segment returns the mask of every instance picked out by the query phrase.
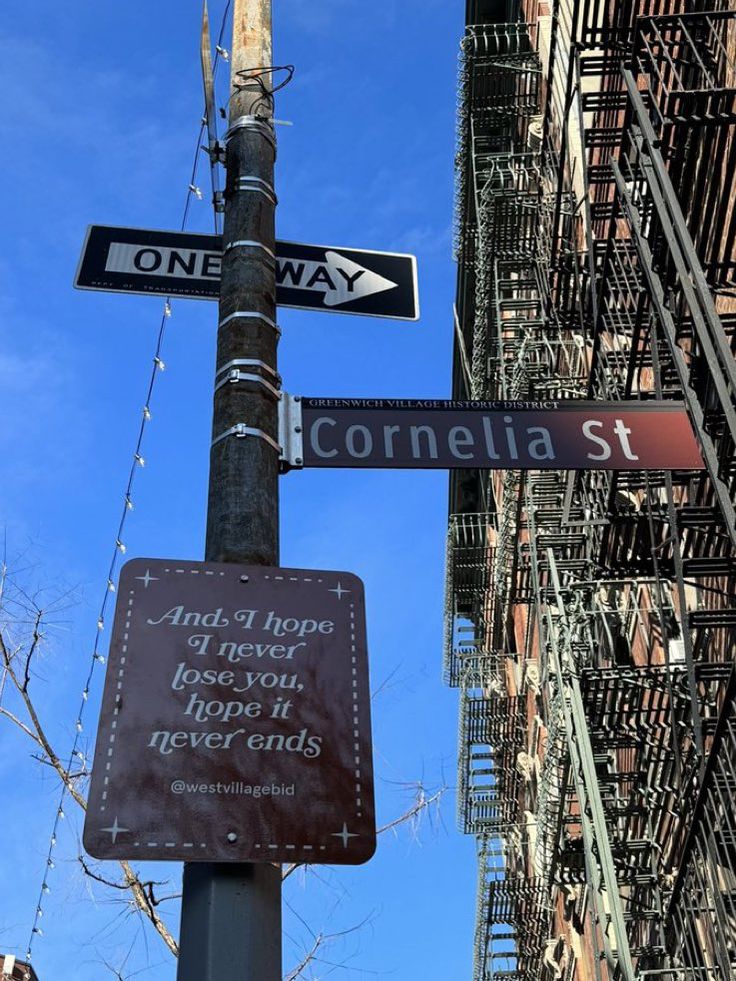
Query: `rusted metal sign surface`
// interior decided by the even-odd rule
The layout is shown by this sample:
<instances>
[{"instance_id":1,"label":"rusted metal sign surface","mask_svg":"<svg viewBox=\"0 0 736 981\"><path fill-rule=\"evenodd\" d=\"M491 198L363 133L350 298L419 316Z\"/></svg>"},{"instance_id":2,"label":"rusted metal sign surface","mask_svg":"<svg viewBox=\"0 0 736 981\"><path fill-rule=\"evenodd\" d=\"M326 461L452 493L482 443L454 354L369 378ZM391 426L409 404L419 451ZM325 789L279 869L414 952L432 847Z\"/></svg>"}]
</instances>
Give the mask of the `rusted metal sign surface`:
<instances>
[{"instance_id":1,"label":"rusted metal sign surface","mask_svg":"<svg viewBox=\"0 0 736 981\"><path fill-rule=\"evenodd\" d=\"M389 399L303 398L288 397L289 417L284 428L283 441L298 448L285 462L293 467L531 469L620 470L705 469L686 409L681 403L661 401L594 402L582 401L507 402Z\"/></svg>"},{"instance_id":2,"label":"rusted metal sign surface","mask_svg":"<svg viewBox=\"0 0 736 981\"><path fill-rule=\"evenodd\" d=\"M105 859L338 863L359 864L369 859L376 847L363 583L352 574L136 558L124 565L121 574L84 834L85 849L95 857Z\"/></svg>"}]
</instances>

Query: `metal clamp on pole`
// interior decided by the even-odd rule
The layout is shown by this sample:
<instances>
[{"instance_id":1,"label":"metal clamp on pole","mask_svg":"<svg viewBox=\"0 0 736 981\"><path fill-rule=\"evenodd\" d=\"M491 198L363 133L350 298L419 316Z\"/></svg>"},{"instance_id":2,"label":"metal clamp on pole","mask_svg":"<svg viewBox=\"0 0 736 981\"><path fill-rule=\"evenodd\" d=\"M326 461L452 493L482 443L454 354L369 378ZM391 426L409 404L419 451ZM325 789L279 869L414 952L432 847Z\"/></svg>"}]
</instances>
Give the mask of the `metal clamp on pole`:
<instances>
[{"instance_id":1,"label":"metal clamp on pole","mask_svg":"<svg viewBox=\"0 0 736 981\"><path fill-rule=\"evenodd\" d=\"M303 452L303 437L302 404L300 396L292 396L282 392L282 398L279 404L279 441L281 445L281 468L283 472L293 469L300 469L304 467Z\"/></svg>"},{"instance_id":2,"label":"metal clamp on pole","mask_svg":"<svg viewBox=\"0 0 736 981\"><path fill-rule=\"evenodd\" d=\"M225 164L226 160L226 151L225 146L220 140L212 139L207 147L203 147L206 151L212 164Z\"/></svg>"},{"instance_id":3,"label":"metal clamp on pole","mask_svg":"<svg viewBox=\"0 0 736 981\"><path fill-rule=\"evenodd\" d=\"M270 247L259 241L243 239L244 240L237 240L227 243L224 248L224 253L237 248L243 248L258 249L265 253L271 263L276 264L276 255Z\"/></svg>"},{"instance_id":4,"label":"metal clamp on pole","mask_svg":"<svg viewBox=\"0 0 736 981\"><path fill-rule=\"evenodd\" d=\"M249 129L264 137L272 146L275 150L276 146L275 134L272 127L260 117L252 115L243 115L234 120L226 132L224 139L227 144L239 130L245 129Z\"/></svg>"},{"instance_id":5,"label":"metal clamp on pole","mask_svg":"<svg viewBox=\"0 0 736 981\"><path fill-rule=\"evenodd\" d=\"M243 311L237 310L220 320L218 325L219 329L223 327L231 321L238 318L249 318L259 320L275 331L280 338L281 331L277 324L272 319L266 315L257 311Z\"/></svg>"},{"instance_id":6,"label":"metal clamp on pole","mask_svg":"<svg viewBox=\"0 0 736 981\"><path fill-rule=\"evenodd\" d=\"M261 439L265 441L281 455L282 453L282 448L273 438L262 430L250 427L243 423L237 423L221 434L213 439L211 444L211 448L226 439L232 436L238 438L253 437Z\"/></svg>"},{"instance_id":7,"label":"metal clamp on pole","mask_svg":"<svg viewBox=\"0 0 736 981\"><path fill-rule=\"evenodd\" d=\"M256 359L234 359L222 366L216 373L214 390L217 391L228 383L235 384L242 381L254 382L262 386L270 396L276 400L281 399L283 394L277 386L280 384L281 379L277 372L263 361ZM270 381L261 374L240 371L240 367L248 367L257 369L265 374L270 375L274 383Z\"/></svg>"},{"instance_id":8,"label":"metal clamp on pole","mask_svg":"<svg viewBox=\"0 0 736 981\"><path fill-rule=\"evenodd\" d=\"M259 177L250 175L242 175L237 179L237 193L259 193L267 198L271 204L276 205L277 201L276 195L273 186L266 181Z\"/></svg>"}]
</instances>

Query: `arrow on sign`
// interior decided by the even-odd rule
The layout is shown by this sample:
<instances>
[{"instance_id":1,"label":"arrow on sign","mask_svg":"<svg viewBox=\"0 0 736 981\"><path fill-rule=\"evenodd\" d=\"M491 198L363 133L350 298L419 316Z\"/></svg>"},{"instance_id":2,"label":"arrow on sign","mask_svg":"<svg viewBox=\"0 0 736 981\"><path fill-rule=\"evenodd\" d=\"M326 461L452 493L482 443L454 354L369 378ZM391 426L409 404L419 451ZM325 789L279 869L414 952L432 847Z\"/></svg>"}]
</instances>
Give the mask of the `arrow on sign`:
<instances>
[{"instance_id":1,"label":"arrow on sign","mask_svg":"<svg viewBox=\"0 0 736 981\"><path fill-rule=\"evenodd\" d=\"M324 262L305 260L279 259L277 267L277 284L283 286L325 293L324 304L330 308L368 296L396 288L398 284L350 260L334 251L326 251Z\"/></svg>"}]
</instances>

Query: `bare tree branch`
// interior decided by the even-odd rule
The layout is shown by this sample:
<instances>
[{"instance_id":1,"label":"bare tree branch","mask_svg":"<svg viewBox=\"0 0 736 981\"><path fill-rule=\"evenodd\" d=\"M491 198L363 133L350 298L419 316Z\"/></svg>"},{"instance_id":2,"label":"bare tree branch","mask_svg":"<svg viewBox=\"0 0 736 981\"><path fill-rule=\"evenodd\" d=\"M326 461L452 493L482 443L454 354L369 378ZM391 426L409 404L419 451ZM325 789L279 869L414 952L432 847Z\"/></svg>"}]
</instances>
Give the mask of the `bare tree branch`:
<instances>
[{"instance_id":1,"label":"bare tree branch","mask_svg":"<svg viewBox=\"0 0 736 981\"><path fill-rule=\"evenodd\" d=\"M412 833L416 835L421 817L434 806L438 806L449 787L443 784L435 791L429 794L422 783L417 783L409 786L414 790L414 803L410 808L388 823L377 830L378 836L407 823L412 823ZM304 863L292 863L283 867L282 880L286 879L298 869L303 867Z\"/></svg>"},{"instance_id":2,"label":"bare tree branch","mask_svg":"<svg viewBox=\"0 0 736 981\"><path fill-rule=\"evenodd\" d=\"M106 960L102 959L102 962L105 968L119 981L127 981L126 976L122 972L122 971L115 968Z\"/></svg>"},{"instance_id":3,"label":"bare tree branch","mask_svg":"<svg viewBox=\"0 0 736 981\"><path fill-rule=\"evenodd\" d=\"M0 698L13 686L28 719L0 704L0 718L5 718L31 740L37 751L31 755L39 762L53 769L73 801L85 812L87 805L79 786L79 780L89 775L81 753L82 767L75 772L66 767L52 745L38 712L30 691L34 659L45 639L46 616L51 607L46 603L44 608L15 584L9 596L6 565L0 565L0 610L6 622L0 621ZM120 894L128 894L127 904L149 921L174 957L178 956L178 944L157 911L161 904L180 897L179 893L162 896L156 894L156 889L165 886L165 882L143 880L128 861L119 861L122 877L115 878L99 873L80 852L78 859L84 875L94 882ZM417 835L423 816L431 814L432 808L438 806L448 788L444 784L432 792L420 782L403 785L412 792L413 802L405 811L379 829L378 835L393 832L403 825L409 825L413 835ZM341 938L362 928L362 923L343 931L315 933L302 921L311 936L310 945L299 962L286 975L284 981L300 981L311 964L319 963L331 970L344 968L345 964L332 964L322 956L323 949ZM126 959L116 968L104 960L105 967L120 981L124 979ZM294 862L281 870L284 881L302 865ZM374 697L389 688L393 680L393 673L379 687ZM17 643L16 630L26 631L26 642ZM8 608L21 615L8 617Z\"/></svg>"},{"instance_id":4,"label":"bare tree branch","mask_svg":"<svg viewBox=\"0 0 736 981\"><path fill-rule=\"evenodd\" d=\"M67 770L66 775L68 780L72 781L84 779L90 777L90 772L84 765L79 770L75 771ZM31 753L31 758L43 765L55 769L53 761L48 759L44 754ZM33 734L31 734L34 739L35 737Z\"/></svg>"},{"instance_id":5,"label":"bare tree branch","mask_svg":"<svg viewBox=\"0 0 736 981\"><path fill-rule=\"evenodd\" d=\"M113 976L119 981L128 981L133 975L123 973L130 956L134 949L135 944L131 944L125 956L122 960L119 968L116 968L105 959L101 958L102 963Z\"/></svg>"},{"instance_id":6,"label":"bare tree branch","mask_svg":"<svg viewBox=\"0 0 736 981\"><path fill-rule=\"evenodd\" d=\"M311 948L305 954L302 960L285 976L284 981L295 981L302 976L305 969L315 958L320 948L330 939L319 933L315 939Z\"/></svg>"},{"instance_id":7,"label":"bare tree branch","mask_svg":"<svg viewBox=\"0 0 736 981\"><path fill-rule=\"evenodd\" d=\"M125 891L129 890L127 883L120 883L102 876L93 871L80 853L78 860L85 875L97 882L110 888Z\"/></svg>"},{"instance_id":8,"label":"bare tree branch","mask_svg":"<svg viewBox=\"0 0 736 981\"><path fill-rule=\"evenodd\" d=\"M110 879L94 871L81 853L77 857L84 874L93 880L110 888L122 891L128 891L132 885L127 879L121 882ZM144 881L138 879L139 884L144 890L151 905L155 907L168 900L180 898L180 893L173 894L165 897L155 897L154 887L168 885L167 881L148 880Z\"/></svg>"},{"instance_id":9,"label":"bare tree branch","mask_svg":"<svg viewBox=\"0 0 736 981\"><path fill-rule=\"evenodd\" d=\"M418 821L425 812L429 813L432 806L438 805L449 788L445 784L429 795L422 783L416 783L415 788L415 803L406 812L377 830L379 835L395 829L401 825L411 822L414 835L418 830Z\"/></svg>"},{"instance_id":10,"label":"bare tree branch","mask_svg":"<svg viewBox=\"0 0 736 981\"><path fill-rule=\"evenodd\" d=\"M35 733L16 716L4 707L0 706L0 716L7 718L11 722L18 727L30 738L35 741L38 745L42 745Z\"/></svg>"},{"instance_id":11,"label":"bare tree branch","mask_svg":"<svg viewBox=\"0 0 736 981\"><path fill-rule=\"evenodd\" d=\"M47 737L26 686L21 681L13 668L13 659L8 650L1 633L0 634L0 653L9 677L21 697L32 724L31 738L42 748L44 753L66 787L71 796L82 809L86 811L86 801L73 784L60 759L53 749Z\"/></svg>"},{"instance_id":12,"label":"bare tree branch","mask_svg":"<svg viewBox=\"0 0 736 981\"><path fill-rule=\"evenodd\" d=\"M43 750L48 762L54 769L65 786L70 796L81 809L86 811L86 801L75 785L73 779L54 750L46 734L29 693L27 680L32 651L27 658L22 681L14 669L13 659L0 630L0 656L7 674L20 696L32 725L27 726L17 719L17 725ZM152 893L141 880L129 862L121 860L120 865L124 878L124 887L130 891L136 906L149 920L156 931L174 956L178 956L178 944L155 909L158 903ZM33 652L42 636L40 629L41 620L35 620L34 625L34 640L32 646ZM2 708L2 715L13 715Z\"/></svg>"},{"instance_id":13,"label":"bare tree branch","mask_svg":"<svg viewBox=\"0 0 736 981\"><path fill-rule=\"evenodd\" d=\"M32 641L26 657L22 693L27 694L30 678L31 663L42 636L40 629L43 617L43 610L38 608L33 626Z\"/></svg>"},{"instance_id":14,"label":"bare tree branch","mask_svg":"<svg viewBox=\"0 0 736 981\"><path fill-rule=\"evenodd\" d=\"M371 920L370 916L359 923L342 931L337 931L333 933L325 933L313 934L313 942L311 948L307 950L299 963L285 975L283 981L296 981L303 976L306 969L310 964L318 960L318 955L321 949L343 937L359 931ZM344 967L344 964L336 966Z\"/></svg>"},{"instance_id":15,"label":"bare tree branch","mask_svg":"<svg viewBox=\"0 0 736 981\"><path fill-rule=\"evenodd\" d=\"M375 700L384 692L395 686L399 682L395 679L402 666L401 662L399 662L371 693L371 701Z\"/></svg>"}]
</instances>

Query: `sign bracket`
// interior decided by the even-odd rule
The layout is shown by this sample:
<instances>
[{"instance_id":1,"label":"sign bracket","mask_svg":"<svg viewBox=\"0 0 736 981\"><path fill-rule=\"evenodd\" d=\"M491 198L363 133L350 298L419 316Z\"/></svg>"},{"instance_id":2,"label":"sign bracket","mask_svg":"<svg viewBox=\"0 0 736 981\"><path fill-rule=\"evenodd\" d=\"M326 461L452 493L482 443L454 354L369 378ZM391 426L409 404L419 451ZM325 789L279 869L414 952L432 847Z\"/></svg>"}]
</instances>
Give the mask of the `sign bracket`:
<instances>
[{"instance_id":1,"label":"sign bracket","mask_svg":"<svg viewBox=\"0 0 736 981\"><path fill-rule=\"evenodd\" d=\"M282 332L278 325L269 317L257 311L249 311L237 310L219 321L218 328L221 328L234 319L247 318L255 319L259 320L275 331L280 339Z\"/></svg>"},{"instance_id":2,"label":"sign bracket","mask_svg":"<svg viewBox=\"0 0 736 981\"><path fill-rule=\"evenodd\" d=\"M267 443L281 455L282 449L280 445L268 434L264 431L260 429L250 427L245 423L241 422L234 425L213 439L211 445L213 447L222 441L232 436L239 438L252 437L262 439Z\"/></svg>"},{"instance_id":3,"label":"sign bracket","mask_svg":"<svg viewBox=\"0 0 736 981\"><path fill-rule=\"evenodd\" d=\"M281 468L284 473L292 469L302 469L304 465L302 405L302 400L300 396L292 396L283 392L279 407L279 441L281 445Z\"/></svg>"},{"instance_id":4,"label":"sign bracket","mask_svg":"<svg viewBox=\"0 0 736 981\"><path fill-rule=\"evenodd\" d=\"M278 386L281 380L277 372L264 362L257 359L233 359L221 367L216 373L214 390L216 391L228 384L236 384L242 381L253 382L262 386L270 397L277 401L282 398L282 393ZM261 374L240 371L240 367L248 367L257 369L265 374L270 374L275 385Z\"/></svg>"},{"instance_id":5,"label":"sign bracket","mask_svg":"<svg viewBox=\"0 0 736 981\"><path fill-rule=\"evenodd\" d=\"M251 129L263 137L275 148L276 144L273 128L264 119L259 116L245 114L240 116L231 123L225 134L225 142L228 143L239 130L245 128Z\"/></svg>"},{"instance_id":6,"label":"sign bracket","mask_svg":"<svg viewBox=\"0 0 736 981\"><path fill-rule=\"evenodd\" d=\"M276 264L276 254L267 245L259 241L255 240L238 239L224 244L224 251L228 252L234 249L239 248L257 249L262 251L268 258L269 262Z\"/></svg>"},{"instance_id":7,"label":"sign bracket","mask_svg":"<svg viewBox=\"0 0 736 981\"><path fill-rule=\"evenodd\" d=\"M241 175L238 179L236 192L254 193L258 193L266 197L269 202L275 206L277 202L275 191L273 186L258 176L250 175Z\"/></svg>"}]
</instances>

